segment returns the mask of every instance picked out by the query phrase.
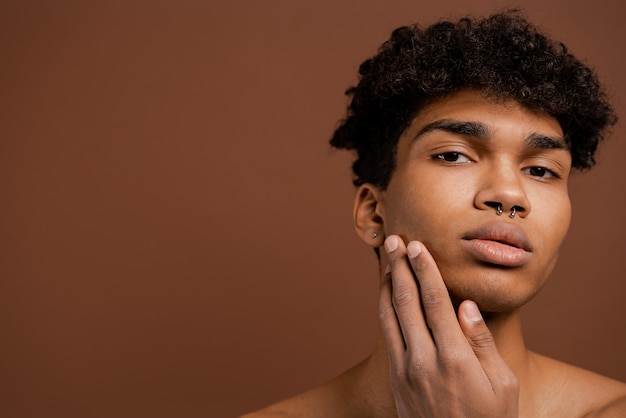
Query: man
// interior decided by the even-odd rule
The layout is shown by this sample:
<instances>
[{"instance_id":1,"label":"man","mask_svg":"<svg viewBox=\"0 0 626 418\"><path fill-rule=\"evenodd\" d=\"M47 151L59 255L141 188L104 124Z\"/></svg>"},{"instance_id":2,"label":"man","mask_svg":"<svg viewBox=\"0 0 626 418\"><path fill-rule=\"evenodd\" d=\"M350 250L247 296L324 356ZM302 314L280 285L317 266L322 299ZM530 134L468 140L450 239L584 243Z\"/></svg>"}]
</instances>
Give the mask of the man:
<instances>
[{"instance_id":1,"label":"man","mask_svg":"<svg viewBox=\"0 0 626 418\"><path fill-rule=\"evenodd\" d=\"M571 212L567 186L570 169L592 168L597 145L616 118L593 72L566 51L565 47L546 38L516 12L506 12L485 19L438 23L424 30L416 26L397 29L375 56L361 64L359 84L347 91L351 98L348 114L330 142L333 146L357 151L353 167L357 192L354 210L355 229L365 243L375 249L381 263L380 338L371 356L329 383L250 415L255 417L286 416L311 417L545 417L626 416L626 384L533 353L524 346L519 309L539 291L551 273L569 225Z\"/></svg>"}]
</instances>

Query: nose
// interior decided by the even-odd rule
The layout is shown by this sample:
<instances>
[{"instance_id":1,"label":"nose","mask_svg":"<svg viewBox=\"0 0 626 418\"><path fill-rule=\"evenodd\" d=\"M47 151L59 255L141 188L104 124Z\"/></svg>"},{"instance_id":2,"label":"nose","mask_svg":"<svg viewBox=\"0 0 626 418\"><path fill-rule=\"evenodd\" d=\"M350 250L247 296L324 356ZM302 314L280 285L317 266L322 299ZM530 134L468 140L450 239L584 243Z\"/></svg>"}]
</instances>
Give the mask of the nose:
<instances>
[{"instance_id":1,"label":"nose","mask_svg":"<svg viewBox=\"0 0 626 418\"><path fill-rule=\"evenodd\" d=\"M522 218L528 216L531 210L531 204L524 188L523 179L523 173L514 164L501 164L497 165L493 165L486 171L482 177L482 181L476 194L474 203L477 208L483 210L493 210L497 215L506 214L512 218L518 216Z\"/></svg>"}]
</instances>

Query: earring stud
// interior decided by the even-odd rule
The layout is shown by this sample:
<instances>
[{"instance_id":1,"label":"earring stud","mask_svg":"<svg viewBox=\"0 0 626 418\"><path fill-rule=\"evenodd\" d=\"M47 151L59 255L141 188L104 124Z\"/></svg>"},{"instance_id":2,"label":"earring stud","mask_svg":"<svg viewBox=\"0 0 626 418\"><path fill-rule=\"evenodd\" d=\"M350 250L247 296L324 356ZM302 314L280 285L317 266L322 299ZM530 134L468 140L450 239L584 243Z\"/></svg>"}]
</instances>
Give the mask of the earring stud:
<instances>
[{"instance_id":1,"label":"earring stud","mask_svg":"<svg viewBox=\"0 0 626 418\"><path fill-rule=\"evenodd\" d=\"M377 232L373 232L370 234L371 238L375 238L374 239L378 237L378 233Z\"/></svg>"}]
</instances>

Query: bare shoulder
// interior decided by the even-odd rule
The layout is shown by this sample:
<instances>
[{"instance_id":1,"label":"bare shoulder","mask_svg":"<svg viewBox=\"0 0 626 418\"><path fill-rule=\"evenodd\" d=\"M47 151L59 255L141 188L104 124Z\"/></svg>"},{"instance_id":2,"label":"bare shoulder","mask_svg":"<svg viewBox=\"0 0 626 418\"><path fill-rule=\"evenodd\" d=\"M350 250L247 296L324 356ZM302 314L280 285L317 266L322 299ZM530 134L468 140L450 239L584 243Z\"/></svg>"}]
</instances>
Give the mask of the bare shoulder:
<instances>
[{"instance_id":1,"label":"bare shoulder","mask_svg":"<svg viewBox=\"0 0 626 418\"><path fill-rule=\"evenodd\" d=\"M626 417L626 383L622 382L585 370L576 367L579 373L575 382L576 382L579 394L588 394L589 410L586 416L591 417Z\"/></svg>"},{"instance_id":2,"label":"bare shoulder","mask_svg":"<svg viewBox=\"0 0 626 418\"><path fill-rule=\"evenodd\" d=\"M239 418L280 418L314 416L305 411L311 411L317 409L319 402L319 396L315 394L315 390L309 391L281 401L271 405L263 409L244 415Z\"/></svg>"},{"instance_id":3,"label":"bare shoulder","mask_svg":"<svg viewBox=\"0 0 626 418\"><path fill-rule=\"evenodd\" d=\"M302 393L271 405L261 410L245 415L240 418L286 418L290 417L307 418L326 418L331 416L337 418L362 418L370 416L374 412L378 410L374 396L365 395L360 389L360 384L363 379L362 370L366 360L326 383Z\"/></svg>"},{"instance_id":4,"label":"bare shoulder","mask_svg":"<svg viewBox=\"0 0 626 418\"><path fill-rule=\"evenodd\" d=\"M288 418L292 417L305 418L312 418L332 416L336 416L337 409L341 409L341 403L338 401L336 392L333 387L333 382L327 384L307 391L292 397L273 404L261 410L250 413L239 418Z\"/></svg>"},{"instance_id":5,"label":"bare shoulder","mask_svg":"<svg viewBox=\"0 0 626 418\"><path fill-rule=\"evenodd\" d=\"M544 375L550 382L550 388L547 392L552 396L561 411L566 409L572 412L570 416L593 417L626 417L626 383L571 365L540 355L534 354L536 364L542 371Z\"/></svg>"}]
</instances>

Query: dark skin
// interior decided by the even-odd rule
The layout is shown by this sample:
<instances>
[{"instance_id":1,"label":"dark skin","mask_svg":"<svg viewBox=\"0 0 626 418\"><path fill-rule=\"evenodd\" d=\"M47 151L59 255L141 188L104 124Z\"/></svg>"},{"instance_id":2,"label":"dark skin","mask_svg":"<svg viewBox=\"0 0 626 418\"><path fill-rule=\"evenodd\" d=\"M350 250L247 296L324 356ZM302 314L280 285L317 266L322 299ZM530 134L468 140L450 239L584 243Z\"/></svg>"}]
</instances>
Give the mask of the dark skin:
<instances>
[{"instance_id":1,"label":"dark skin","mask_svg":"<svg viewBox=\"0 0 626 418\"><path fill-rule=\"evenodd\" d=\"M518 417L519 385L516 377L497 351L492 335L482 319L480 312L475 302L466 299L459 307L457 318L444 283L432 257L421 242L411 241L407 247L398 236L387 237L385 244L391 267L390 279L382 286L380 304L380 320L388 347L390 366L390 381L399 417L432 416ZM418 278L419 288L415 284L414 274ZM441 412L441 405L446 405L446 410ZM406 266L407 255L411 269Z\"/></svg>"},{"instance_id":2,"label":"dark skin","mask_svg":"<svg viewBox=\"0 0 626 418\"><path fill-rule=\"evenodd\" d=\"M538 292L552 270L569 223L570 209L567 182L572 158L563 143L561 126L549 115L533 112L514 102L493 102L475 91L465 91L440 100L422 111L399 140L396 167L385 191L371 184L362 185L356 195L354 214L356 231L365 243L381 251L380 336L371 356L331 382L249 416L352 417L541 417L626 416L626 384L533 353L524 346L519 309Z\"/></svg>"},{"instance_id":3,"label":"dark skin","mask_svg":"<svg viewBox=\"0 0 626 418\"><path fill-rule=\"evenodd\" d=\"M385 242L386 254L393 268L382 285L380 303L380 319L389 361L389 382L395 403L396 411L385 416L412 417L579 417L587 416L622 417L626 411L626 389L624 384L547 358L527 350L523 344L519 312L508 314L487 314L484 321L474 301L466 300L461 303L456 314L434 260L422 243L413 240L406 246L398 236L390 236Z\"/></svg>"}]
</instances>

